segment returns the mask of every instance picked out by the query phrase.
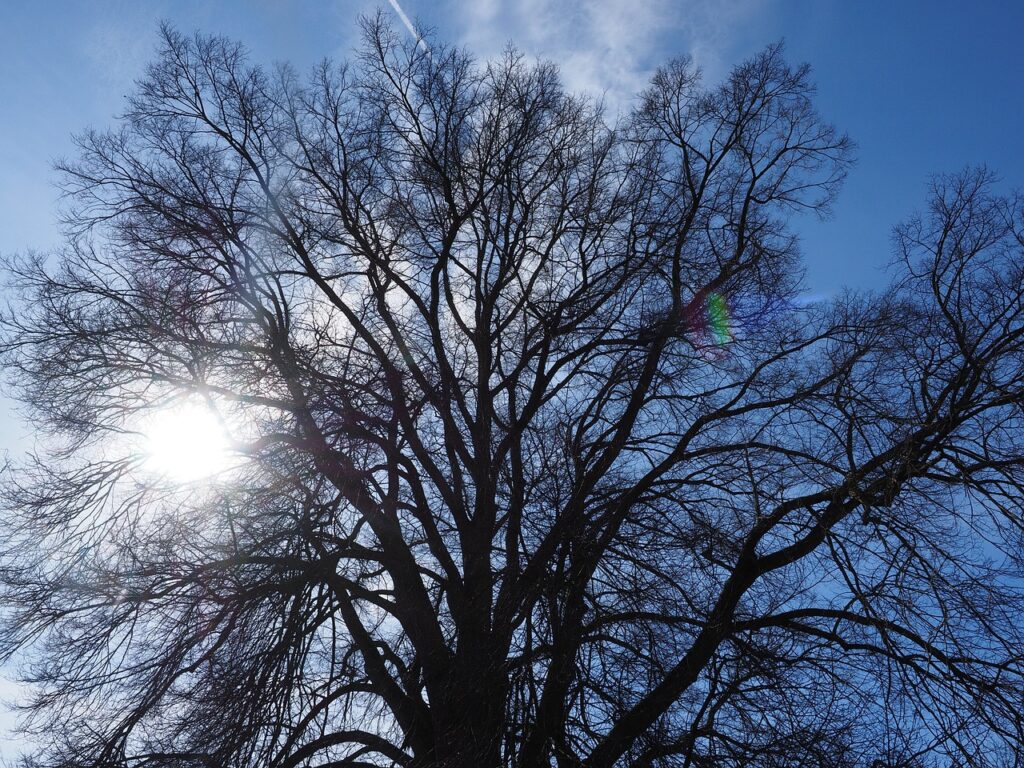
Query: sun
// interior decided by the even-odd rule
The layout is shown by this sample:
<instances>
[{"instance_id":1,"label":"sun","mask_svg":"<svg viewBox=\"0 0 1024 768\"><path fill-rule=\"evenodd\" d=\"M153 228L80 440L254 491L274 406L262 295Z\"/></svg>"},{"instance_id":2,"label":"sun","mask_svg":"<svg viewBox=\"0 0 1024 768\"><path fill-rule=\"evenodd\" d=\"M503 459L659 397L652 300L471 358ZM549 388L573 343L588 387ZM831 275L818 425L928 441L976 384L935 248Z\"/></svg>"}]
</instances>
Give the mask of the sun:
<instances>
[{"instance_id":1,"label":"sun","mask_svg":"<svg viewBox=\"0 0 1024 768\"><path fill-rule=\"evenodd\" d=\"M145 466L148 471L175 482L188 483L204 480L225 470L230 462L229 440L223 425L214 412L208 406L189 402L154 413L143 430Z\"/></svg>"}]
</instances>

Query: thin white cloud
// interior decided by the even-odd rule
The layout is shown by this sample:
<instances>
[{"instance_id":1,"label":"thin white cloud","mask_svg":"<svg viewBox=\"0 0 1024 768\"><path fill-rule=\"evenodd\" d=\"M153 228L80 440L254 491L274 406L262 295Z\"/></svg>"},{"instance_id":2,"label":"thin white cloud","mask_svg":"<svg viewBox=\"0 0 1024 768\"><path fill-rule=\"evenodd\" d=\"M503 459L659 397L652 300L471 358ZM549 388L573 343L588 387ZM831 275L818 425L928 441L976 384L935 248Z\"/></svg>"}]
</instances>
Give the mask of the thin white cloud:
<instances>
[{"instance_id":1,"label":"thin white cloud","mask_svg":"<svg viewBox=\"0 0 1024 768\"><path fill-rule=\"evenodd\" d=\"M467 3L454 3L446 9L463 44L482 57L495 56L510 42L525 53L557 61L568 88L606 94L611 108L623 108L646 84L653 70L671 56L691 54L712 82L723 75L731 64L739 30L756 21L770 0L605 0L599 2L543 0L483 0Z\"/></svg>"}]
</instances>

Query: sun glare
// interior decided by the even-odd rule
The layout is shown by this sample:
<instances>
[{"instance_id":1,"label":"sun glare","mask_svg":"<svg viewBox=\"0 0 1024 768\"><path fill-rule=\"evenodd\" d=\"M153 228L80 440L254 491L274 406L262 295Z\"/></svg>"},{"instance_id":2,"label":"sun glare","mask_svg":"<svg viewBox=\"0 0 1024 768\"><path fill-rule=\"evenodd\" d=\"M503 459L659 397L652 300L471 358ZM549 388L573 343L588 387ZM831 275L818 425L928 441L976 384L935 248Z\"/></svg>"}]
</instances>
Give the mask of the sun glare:
<instances>
[{"instance_id":1,"label":"sun glare","mask_svg":"<svg viewBox=\"0 0 1024 768\"><path fill-rule=\"evenodd\" d=\"M195 403L187 403L160 412L154 415L144 431L146 459L145 464L148 470L176 482L194 482L205 479L226 469L229 462L229 440L221 423L209 408Z\"/></svg>"}]
</instances>

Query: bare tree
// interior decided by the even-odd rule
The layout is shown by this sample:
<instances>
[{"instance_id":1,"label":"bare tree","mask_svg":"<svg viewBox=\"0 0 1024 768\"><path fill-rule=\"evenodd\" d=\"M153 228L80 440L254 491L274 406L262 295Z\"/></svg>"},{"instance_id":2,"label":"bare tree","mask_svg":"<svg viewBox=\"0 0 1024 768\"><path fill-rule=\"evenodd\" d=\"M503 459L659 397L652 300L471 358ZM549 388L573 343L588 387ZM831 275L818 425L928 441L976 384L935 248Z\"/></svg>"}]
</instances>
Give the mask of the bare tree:
<instances>
[{"instance_id":1,"label":"bare tree","mask_svg":"<svg viewBox=\"0 0 1024 768\"><path fill-rule=\"evenodd\" d=\"M3 356L46 449L5 475L4 654L17 655L34 687L25 722L41 746L30 764L55 767L542 766L1021 766L1024 479L1024 204L998 194L984 169L935 179L927 212L898 229L892 289L799 307L800 259L788 221L798 211L825 212L849 164L851 143L815 113L807 68L791 68L773 46L736 68L721 86L705 87L688 59L661 68L631 114L610 126L595 101L563 91L555 67L511 53L485 64L454 48L405 45L378 19L365 22L365 45L351 68L324 64L305 82L288 68L254 68L233 42L163 30L163 46L114 131L83 134L79 159L63 164L70 234L63 253L11 265L20 292L4 317ZM184 400L205 402L230 431L237 464L211 481L182 487L146 471L134 437L149 414Z\"/></svg>"}]
</instances>

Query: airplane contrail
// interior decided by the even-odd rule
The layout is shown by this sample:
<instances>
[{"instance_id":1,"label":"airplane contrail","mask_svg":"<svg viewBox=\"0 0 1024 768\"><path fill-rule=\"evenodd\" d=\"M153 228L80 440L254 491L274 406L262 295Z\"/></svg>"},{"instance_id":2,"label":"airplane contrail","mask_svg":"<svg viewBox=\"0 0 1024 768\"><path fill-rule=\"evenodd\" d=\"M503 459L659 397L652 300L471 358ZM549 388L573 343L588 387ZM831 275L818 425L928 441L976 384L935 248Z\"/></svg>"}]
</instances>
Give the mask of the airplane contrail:
<instances>
[{"instance_id":1,"label":"airplane contrail","mask_svg":"<svg viewBox=\"0 0 1024 768\"><path fill-rule=\"evenodd\" d=\"M429 55L429 49L422 37L421 37L413 24L400 5L397 0L388 0L392 7L410 33L415 39L418 45L422 47Z\"/></svg>"}]
</instances>

